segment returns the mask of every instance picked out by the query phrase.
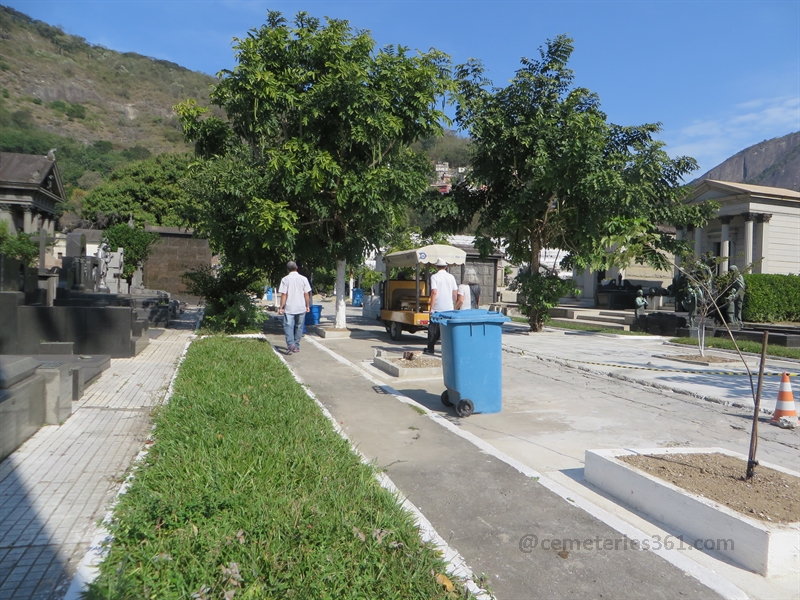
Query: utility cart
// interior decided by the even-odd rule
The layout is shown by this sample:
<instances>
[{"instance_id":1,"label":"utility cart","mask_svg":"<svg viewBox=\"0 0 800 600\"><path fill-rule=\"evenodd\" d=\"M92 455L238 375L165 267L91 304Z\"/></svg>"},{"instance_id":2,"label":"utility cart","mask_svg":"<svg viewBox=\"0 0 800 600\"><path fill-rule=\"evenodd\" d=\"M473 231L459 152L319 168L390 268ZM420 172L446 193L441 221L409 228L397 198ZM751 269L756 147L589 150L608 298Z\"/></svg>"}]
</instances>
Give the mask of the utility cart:
<instances>
[{"instance_id":1,"label":"utility cart","mask_svg":"<svg viewBox=\"0 0 800 600\"><path fill-rule=\"evenodd\" d=\"M391 253L382 258L388 273L390 268L414 268L415 272L414 280L388 279L382 283L382 304L379 318L384 325L392 340L400 340L403 331L414 333L428 328L430 317L429 276L421 278L420 269L422 265L435 265L441 258L449 265L463 265L466 260L466 252L453 246L437 244L416 249Z\"/></svg>"}]
</instances>

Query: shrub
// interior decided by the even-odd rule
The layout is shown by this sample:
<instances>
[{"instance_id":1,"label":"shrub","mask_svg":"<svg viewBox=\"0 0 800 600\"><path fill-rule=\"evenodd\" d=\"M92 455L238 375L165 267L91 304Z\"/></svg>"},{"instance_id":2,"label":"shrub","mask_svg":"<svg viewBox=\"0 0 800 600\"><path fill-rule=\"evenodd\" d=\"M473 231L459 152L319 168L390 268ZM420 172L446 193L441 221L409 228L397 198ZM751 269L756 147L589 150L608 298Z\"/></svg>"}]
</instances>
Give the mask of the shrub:
<instances>
[{"instance_id":1,"label":"shrub","mask_svg":"<svg viewBox=\"0 0 800 600\"><path fill-rule=\"evenodd\" d=\"M68 105L65 101L61 100L56 100L49 103L48 106L51 109L57 112L66 113L67 109L68 109Z\"/></svg>"},{"instance_id":2,"label":"shrub","mask_svg":"<svg viewBox=\"0 0 800 600\"><path fill-rule=\"evenodd\" d=\"M537 274L533 276L529 273L520 273L517 277L517 283L516 288L522 297L519 301L519 309L528 319L532 331L536 332L541 331L545 321L549 319L549 309L558 306L559 299L572 293L575 288L573 280L564 280L553 274Z\"/></svg>"},{"instance_id":3,"label":"shrub","mask_svg":"<svg viewBox=\"0 0 800 600\"><path fill-rule=\"evenodd\" d=\"M69 118L74 119L84 119L87 115L87 111L84 105L78 104L70 104L65 113Z\"/></svg>"},{"instance_id":4,"label":"shrub","mask_svg":"<svg viewBox=\"0 0 800 600\"><path fill-rule=\"evenodd\" d=\"M239 273L224 267L217 272L207 265L196 270L184 273L182 277L188 293L203 298L206 303L203 326L214 332L237 333L249 328L260 326L264 319L263 312L255 305L254 300L262 290L259 277L255 274Z\"/></svg>"},{"instance_id":5,"label":"shrub","mask_svg":"<svg viewBox=\"0 0 800 600\"><path fill-rule=\"evenodd\" d=\"M28 266L32 266L35 262L39 255L39 245L31 240L33 234L26 234L22 233L15 235L10 233L7 221L0 221L0 253L20 261Z\"/></svg>"},{"instance_id":6,"label":"shrub","mask_svg":"<svg viewBox=\"0 0 800 600\"><path fill-rule=\"evenodd\" d=\"M762 274L744 275L746 286L746 291L743 308L743 320L751 322L771 322L800 321L800 276L794 275Z\"/></svg>"}]
</instances>

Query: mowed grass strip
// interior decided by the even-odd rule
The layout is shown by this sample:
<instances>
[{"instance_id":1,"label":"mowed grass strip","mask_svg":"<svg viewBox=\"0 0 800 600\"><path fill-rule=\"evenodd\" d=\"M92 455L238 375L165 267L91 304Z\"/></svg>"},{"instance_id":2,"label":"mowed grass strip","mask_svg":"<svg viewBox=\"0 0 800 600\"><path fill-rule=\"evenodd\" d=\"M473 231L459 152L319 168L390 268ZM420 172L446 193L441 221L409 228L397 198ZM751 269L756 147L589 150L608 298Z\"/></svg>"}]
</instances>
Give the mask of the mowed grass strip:
<instances>
[{"instance_id":1,"label":"mowed grass strip","mask_svg":"<svg viewBox=\"0 0 800 600\"><path fill-rule=\"evenodd\" d=\"M172 399L156 416L155 441L127 493L120 498L111 527L114 540L88 598L403 598L451 598L464 596L439 575L446 567L434 547L422 543L410 514L402 509L394 496L376 482L373 468L362 463L265 342L213 336L193 343L180 369Z\"/></svg>"},{"instance_id":2,"label":"mowed grass strip","mask_svg":"<svg viewBox=\"0 0 800 600\"><path fill-rule=\"evenodd\" d=\"M649 333L643 332L622 330L594 325L574 322L547 320L544 325L547 327L595 333L611 334L616 335L630 335L635 336L650 335ZM528 319L524 317L511 317L512 321L521 323L528 324Z\"/></svg>"},{"instance_id":3,"label":"mowed grass strip","mask_svg":"<svg viewBox=\"0 0 800 600\"><path fill-rule=\"evenodd\" d=\"M772 344L768 344L767 349L767 355L773 357L788 358L800 360L800 348L789 348L782 346ZM735 350L735 345L730 339L720 338L713 338L707 337L705 341L705 347L731 350ZM744 340L737 340L736 344L742 352L761 355L762 343ZM693 338L672 338L670 342L678 344L698 347L698 340Z\"/></svg>"}]
</instances>

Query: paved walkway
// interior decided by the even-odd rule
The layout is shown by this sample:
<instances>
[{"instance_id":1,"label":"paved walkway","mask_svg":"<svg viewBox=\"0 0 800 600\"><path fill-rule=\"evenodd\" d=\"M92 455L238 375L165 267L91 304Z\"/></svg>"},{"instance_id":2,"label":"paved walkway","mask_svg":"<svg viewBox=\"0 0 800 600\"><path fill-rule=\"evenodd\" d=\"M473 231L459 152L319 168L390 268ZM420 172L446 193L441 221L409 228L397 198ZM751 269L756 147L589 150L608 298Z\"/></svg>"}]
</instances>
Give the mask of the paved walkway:
<instances>
[{"instance_id":1,"label":"paved walkway","mask_svg":"<svg viewBox=\"0 0 800 600\"><path fill-rule=\"evenodd\" d=\"M626 447L636 445L703 445L703 441L741 451L746 445L747 410L607 377L629 372L649 377L676 377L669 371L648 371L657 355L671 352L660 339L620 339L555 333L533 336L518 335L512 327L504 337L504 412L461 419L440 404L441 379L396 381L370 366L373 349L421 349L425 340L421 333L393 343L377 324L362 319L351 309L350 324L362 328L362 338L316 340L285 360L312 389L366 456L376 461L476 573L486 573L498 598L613 597L729 597L784 598L792 582L767 587L754 575L702 553L605 551L594 549L564 554L540 549L521 551L521 537L617 540L631 537L669 534L588 488L582 480L583 452L586 447ZM194 326L193 315L187 315L186 330L163 330L137 358L116 360L75 407L72 417L61 427L45 427L0 465L0 598L61 598L126 472L150 430L150 409L160 403ZM799 433L763 427L759 449L762 459L796 468ZM690 390L714 375L679 373ZM283 345L280 327L267 335L275 346ZM408 409L409 401L429 409L425 416ZM725 393L742 394L739 376ZM662 364L683 369L682 364L667 361Z\"/></svg>"},{"instance_id":2,"label":"paved walkway","mask_svg":"<svg viewBox=\"0 0 800 600\"><path fill-rule=\"evenodd\" d=\"M45 426L0 464L0 598L17 600L60 598L64 594L77 567L89 546L96 524L104 515L133 459L141 449L151 427L150 410L162 401L180 356L195 328L198 312L187 311L173 329L151 330L151 342L136 358L112 359L110 367L87 389L83 398L73 405L73 415L62 426Z\"/></svg>"}]
</instances>

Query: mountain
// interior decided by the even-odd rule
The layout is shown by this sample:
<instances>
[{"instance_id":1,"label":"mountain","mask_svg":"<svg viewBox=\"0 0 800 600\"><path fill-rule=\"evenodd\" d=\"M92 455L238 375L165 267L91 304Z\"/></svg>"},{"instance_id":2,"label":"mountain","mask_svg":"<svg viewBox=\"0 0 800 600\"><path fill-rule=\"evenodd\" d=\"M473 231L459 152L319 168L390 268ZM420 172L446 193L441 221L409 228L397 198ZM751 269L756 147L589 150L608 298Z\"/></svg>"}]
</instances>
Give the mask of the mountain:
<instances>
[{"instance_id":1,"label":"mountain","mask_svg":"<svg viewBox=\"0 0 800 600\"><path fill-rule=\"evenodd\" d=\"M207 105L209 88L217 79L205 74L191 71L168 61L151 58L134 53L122 53L89 43L83 38L67 34L60 28L31 18L11 8L0 6L0 150L13 152L44 153L51 147L57 147L59 164L66 158L69 167L61 170L68 188L74 188L86 172L93 174L83 179L95 185L114 168L131 161L166 152L187 152L191 147L185 143L172 106L190 96Z\"/></svg>"},{"instance_id":2,"label":"mountain","mask_svg":"<svg viewBox=\"0 0 800 600\"><path fill-rule=\"evenodd\" d=\"M732 156L691 183L696 184L705 179L754 184L800 191L800 131L780 137L764 141L749 147Z\"/></svg>"}]
</instances>

